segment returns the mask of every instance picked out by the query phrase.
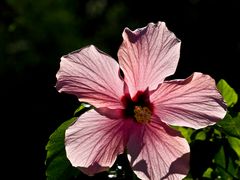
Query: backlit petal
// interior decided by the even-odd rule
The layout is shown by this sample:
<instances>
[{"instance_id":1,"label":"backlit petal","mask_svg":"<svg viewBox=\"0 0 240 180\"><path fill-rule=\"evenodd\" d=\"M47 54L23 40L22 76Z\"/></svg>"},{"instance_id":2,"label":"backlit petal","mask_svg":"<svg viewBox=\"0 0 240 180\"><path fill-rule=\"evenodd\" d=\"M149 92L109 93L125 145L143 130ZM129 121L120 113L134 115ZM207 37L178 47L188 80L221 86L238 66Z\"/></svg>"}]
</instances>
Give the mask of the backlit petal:
<instances>
[{"instance_id":1,"label":"backlit petal","mask_svg":"<svg viewBox=\"0 0 240 180\"><path fill-rule=\"evenodd\" d=\"M168 30L164 22L158 22L157 24L149 23L146 27L137 29L134 32L127 28L126 27L122 35L123 37L123 42L118 52L118 55L120 66L124 73L126 83L128 85L131 96L133 97L137 91L144 91L148 86L150 91L157 88L158 84L162 82L168 76L174 74L178 63L180 52L180 40L176 38L174 34Z\"/></svg>"},{"instance_id":2,"label":"backlit petal","mask_svg":"<svg viewBox=\"0 0 240 180\"><path fill-rule=\"evenodd\" d=\"M224 117L226 113L226 106L221 95L217 89L214 80L209 75L205 75L201 73L195 73L184 80L179 80L164 82L150 97L151 101L154 105L154 109L155 113L159 116L161 120L168 124L173 125L191 127L196 129L208 126L213 124Z\"/></svg>"},{"instance_id":3,"label":"backlit petal","mask_svg":"<svg viewBox=\"0 0 240 180\"><path fill-rule=\"evenodd\" d=\"M135 132L129 140L128 147L128 158L133 170L136 174L141 180L158 180L162 179L179 180L186 176L188 172L189 168L189 154L190 150L187 142L180 134L180 133L172 129L162 122L157 117L153 117L152 122L148 124L144 125L139 125L135 127Z\"/></svg>"},{"instance_id":4,"label":"backlit petal","mask_svg":"<svg viewBox=\"0 0 240 180\"><path fill-rule=\"evenodd\" d=\"M113 165L117 157L117 155L123 153L129 136L129 129L131 126L131 121L120 119L110 119L106 117L101 115L94 110L90 110L79 117L79 119L66 130L65 138L65 142L66 152L68 158L74 167L78 167L85 173L89 175L94 175L94 174L105 170Z\"/></svg>"},{"instance_id":5,"label":"backlit petal","mask_svg":"<svg viewBox=\"0 0 240 180\"><path fill-rule=\"evenodd\" d=\"M120 100L123 94L123 81L119 77L119 66L117 62L109 56L100 51L91 45L92 46L87 47L71 53L62 57L61 60L60 68L57 74L57 82L56 87L59 92L64 92L76 95L80 101L87 102L91 104L96 107L121 108L122 106Z\"/></svg>"}]
</instances>

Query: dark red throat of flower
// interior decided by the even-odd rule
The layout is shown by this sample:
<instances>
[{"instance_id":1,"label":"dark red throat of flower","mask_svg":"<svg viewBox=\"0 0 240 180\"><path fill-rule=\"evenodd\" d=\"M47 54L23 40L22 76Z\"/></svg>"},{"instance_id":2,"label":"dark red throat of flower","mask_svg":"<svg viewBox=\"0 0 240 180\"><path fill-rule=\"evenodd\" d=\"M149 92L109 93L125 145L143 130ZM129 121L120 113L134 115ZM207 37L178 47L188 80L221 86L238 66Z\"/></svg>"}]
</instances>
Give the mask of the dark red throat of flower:
<instances>
[{"instance_id":1,"label":"dark red throat of flower","mask_svg":"<svg viewBox=\"0 0 240 180\"><path fill-rule=\"evenodd\" d=\"M131 99L130 94L125 94L122 98L121 100L125 108L124 110L124 114L125 118L130 118L134 119L135 122L140 123L144 123L142 124L148 123L150 122L153 111L153 106L149 99L149 91L147 90L145 91L138 91L136 95L132 98Z\"/></svg>"}]
</instances>

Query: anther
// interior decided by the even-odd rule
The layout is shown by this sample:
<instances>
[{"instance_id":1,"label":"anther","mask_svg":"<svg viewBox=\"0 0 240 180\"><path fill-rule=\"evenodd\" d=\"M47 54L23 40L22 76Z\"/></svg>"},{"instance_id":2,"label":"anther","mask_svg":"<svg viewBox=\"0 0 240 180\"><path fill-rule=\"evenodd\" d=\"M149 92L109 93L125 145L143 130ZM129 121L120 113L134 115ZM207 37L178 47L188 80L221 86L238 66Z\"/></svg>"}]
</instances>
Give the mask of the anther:
<instances>
[{"instance_id":1,"label":"anther","mask_svg":"<svg viewBox=\"0 0 240 180\"><path fill-rule=\"evenodd\" d=\"M139 123L144 123L142 124L148 123L150 122L151 116L152 114L148 107L135 106L134 109L134 114L135 120Z\"/></svg>"}]
</instances>

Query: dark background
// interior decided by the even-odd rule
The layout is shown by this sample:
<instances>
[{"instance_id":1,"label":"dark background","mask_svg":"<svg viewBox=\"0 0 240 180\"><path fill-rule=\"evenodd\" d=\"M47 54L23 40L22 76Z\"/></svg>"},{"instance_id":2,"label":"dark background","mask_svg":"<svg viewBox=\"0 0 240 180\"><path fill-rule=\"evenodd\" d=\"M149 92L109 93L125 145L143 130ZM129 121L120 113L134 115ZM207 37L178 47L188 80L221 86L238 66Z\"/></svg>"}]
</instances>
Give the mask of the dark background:
<instances>
[{"instance_id":1,"label":"dark background","mask_svg":"<svg viewBox=\"0 0 240 180\"><path fill-rule=\"evenodd\" d=\"M45 147L49 136L61 123L70 118L79 104L74 96L58 93L54 87L56 80L55 75L58 70L61 56L86 45L93 44L117 59L117 51L122 41L121 33L126 26L133 29L145 26L150 22L165 21L169 29L175 33L178 38L182 40L181 55L178 68L175 75L170 78L185 78L193 72L197 71L209 74L217 81L223 78L240 94L239 74L240 46L240 5L239 0L176 0L156 1L150 0L143 2L138 1L82 0L43 0L39 1L23 0L2 0L0 4L0 90L1 110L1 166L5 167L1 170L0 178L6 176L10 179L45 179L45 169L44 162L46 154Z\"/></svg>"}]
</instances>

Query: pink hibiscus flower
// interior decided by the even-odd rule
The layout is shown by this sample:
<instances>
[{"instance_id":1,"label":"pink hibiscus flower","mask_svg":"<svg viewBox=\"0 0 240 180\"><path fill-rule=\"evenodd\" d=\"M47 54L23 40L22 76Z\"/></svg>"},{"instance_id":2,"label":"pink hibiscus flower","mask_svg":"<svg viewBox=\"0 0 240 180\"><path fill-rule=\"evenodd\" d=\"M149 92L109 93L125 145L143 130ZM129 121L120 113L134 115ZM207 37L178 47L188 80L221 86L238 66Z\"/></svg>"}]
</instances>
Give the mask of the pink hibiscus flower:
<instances>
[{"instance_id":1,"label":"pink hibiscus flower","mask_svg":"<svg viewBox=\"0 0 240 180\"><path fill-rule=\"evenodd\" d=\"M226 112L226 106L221 95L216 88L215 81L210 76L199 73L193 73L190 77L183 79L163 81L175 72L180 54L180 40L166 28L164 21L156 24L150 23L145 27L132 31L126 27L123 32L123 41L118 52L119 64L115 60L92 45L76 51L62 57L59 72L58 70L56 87L59 92L64 92L76 95L81 102L86 102L95 107L79 117L66 131L65 138L66 154L73 166L77 167L83 172L90 175L106 170L113 165L118 155L126 150L129 162L136 175L142 180L177 179L181 179L187 175L189 168L189 145L179 132L173 129L169 125L190 127L197 129L212 125L225 116Z\"/></svg>"}]
</instances>

